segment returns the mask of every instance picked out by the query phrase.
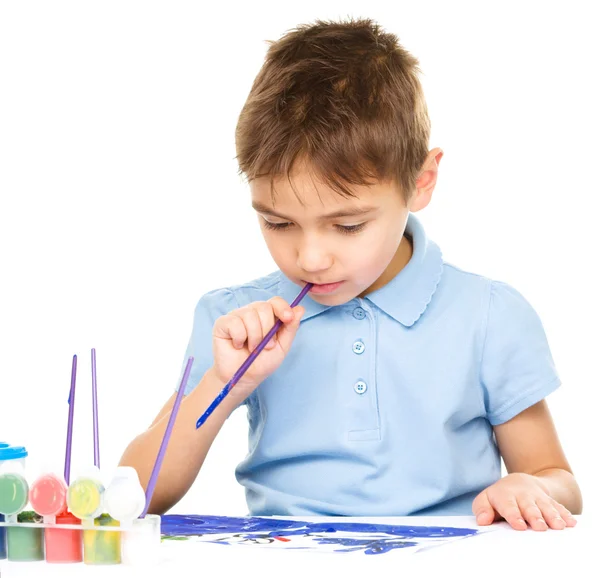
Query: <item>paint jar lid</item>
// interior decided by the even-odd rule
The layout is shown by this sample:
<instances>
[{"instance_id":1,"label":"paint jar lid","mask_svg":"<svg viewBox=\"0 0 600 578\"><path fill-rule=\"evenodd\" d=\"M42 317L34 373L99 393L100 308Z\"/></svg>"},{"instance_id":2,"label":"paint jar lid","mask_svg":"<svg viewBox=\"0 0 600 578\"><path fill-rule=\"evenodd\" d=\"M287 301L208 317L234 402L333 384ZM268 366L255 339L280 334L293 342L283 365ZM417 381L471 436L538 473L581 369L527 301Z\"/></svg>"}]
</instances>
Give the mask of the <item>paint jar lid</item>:
<instances>
[{"instance_id":1,"label":"paint jar lid","mask_svg":"<svg viewBox=\"0 0 600 578\"><path fill-rule=\"evenodd\" d=\"M103 484L103 477L102 473L98 467L94 465L85 465L80 468L76 473L75 480L86 479L90 479ZM71 478L73 479L73 475Z\"/></svg>"},{"instance_id":2,"label":"paint jar lid","mask_svg":"<svg viewBox=\"0 0 600 578\"><path fill-rule=\"evenodd\" d=\"M118 466L115 470L113 477L113 481L119 479L119 480L124 479L139 484L139 477L136 469L130 466Z\"/></svg>"},{"instance_id":3,"label":"paint jar lid","mask_svg":"<svg viewBox=\"0 0 600 578\"><path fill-rule=\"evenodd\" d=\"M106 510L111 517L121 522L131 521L137 519L142 513L145 507L146 499L145 493L139 481L139 479L136 469L129 467L122 466L118 467L110 484L106 489L104 496L104 503Z\"/></svg>"},{"instance_id":4,"label":"paint jar lid","mask_svg":"<svg viewBox=\"0 0 600 578\"><path fill-rule=\"evenodd\" d=\"M0 461L4 461L22 459L27 458L28 454L24 446L12 446L8 445L10 446L4 447L0 446Z\"/></svg>"}]
</instances>

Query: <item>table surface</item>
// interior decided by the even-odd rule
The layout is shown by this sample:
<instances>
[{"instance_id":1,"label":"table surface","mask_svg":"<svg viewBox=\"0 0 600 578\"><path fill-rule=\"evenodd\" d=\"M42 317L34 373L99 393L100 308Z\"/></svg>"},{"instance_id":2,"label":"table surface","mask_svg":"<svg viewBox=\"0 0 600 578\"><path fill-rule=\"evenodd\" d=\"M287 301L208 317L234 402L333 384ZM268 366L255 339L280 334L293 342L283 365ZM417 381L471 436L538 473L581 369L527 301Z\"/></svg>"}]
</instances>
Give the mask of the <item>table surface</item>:
<instances>
[{"instance_id":1,"label":"table surface","mask_svg":"<svg viewBox=\"0 0 600 578\"><path fill-rule=\"evenodd\" d=\"M578 523L576 527L558 531L536 532L532 530L516 531L503 522L494 524L489 532L412 554L397 552L368 556L361 553L331 553L284 550L271 550L249 546L226 546L206 543L166 541L161 544L160 562L151 568L133 568L122 565L110 566L54 565L43 562L23 563L0 561L0 578L60 576L94 576L103 577L164 575L170 578L178 576L210 576L269 577L301 576L305 578L319 578L334 575L372 577L374 572L381 576L406 576L405 572L412 571L419 576L518 576L553 576L566 575L598 577L600 573L594 550L600 543L600 532L592 520L584 516L576 516ZM344 522L364 522L418 526L444 526L478 528L472 516L460 517L431 517L342 518ZM295 519L316 522L331 520L331 518L305 517Z\"/></svg>"}]
</instances>

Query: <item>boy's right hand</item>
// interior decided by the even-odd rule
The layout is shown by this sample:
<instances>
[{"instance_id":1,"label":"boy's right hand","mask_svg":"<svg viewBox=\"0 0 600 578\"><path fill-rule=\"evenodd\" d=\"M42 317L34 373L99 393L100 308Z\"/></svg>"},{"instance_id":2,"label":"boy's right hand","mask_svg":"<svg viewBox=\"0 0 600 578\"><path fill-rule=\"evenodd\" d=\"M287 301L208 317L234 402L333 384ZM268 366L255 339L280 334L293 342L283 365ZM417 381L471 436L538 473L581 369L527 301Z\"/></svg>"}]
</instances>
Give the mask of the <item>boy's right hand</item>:
<instances>
[{"instance_id":1,"label":"boy's right hand","mask_svg":"<svg viewBox=\"0 0 600 578\"><path fill-rule=\"evenodd\" d=\"M275 297L265 302L255 302L234 311L217 319L213 328L213 342L214 370L218 378L225 383L229 382L237 370L279 319L284 323L270 342L266 345L231 391L241 403L260 383L279 367L289 350L305 310L301 305L292 310L288 303L280 297Z\"/></svg>"}]
</instances>

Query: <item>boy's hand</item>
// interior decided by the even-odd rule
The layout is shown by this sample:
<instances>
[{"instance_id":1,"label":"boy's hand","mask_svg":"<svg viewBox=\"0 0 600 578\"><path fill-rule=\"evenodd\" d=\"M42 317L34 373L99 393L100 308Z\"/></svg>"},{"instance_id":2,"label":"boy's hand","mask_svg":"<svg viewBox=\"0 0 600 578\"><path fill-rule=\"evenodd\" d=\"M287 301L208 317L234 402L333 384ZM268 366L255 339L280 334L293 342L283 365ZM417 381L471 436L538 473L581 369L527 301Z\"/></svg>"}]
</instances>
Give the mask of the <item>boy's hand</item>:
<instances>
[{"instance_id":1,"label":"boy's hand","mask_svg":"<svg viewBox=\"0 0 600 578\"><path fill-rule=\"evenodd\" d=\"M472 508L479 525L488 525L496 520L504 518L515 530L525 530L528 524L534 530L560 529L575 526L576 520L566 508L552 498L542 480L535 476L522 473L512 473L501 479L483 491L475 498Z\"/></svg>"},{"instance_id":2,"label":"boy's hand","mask_svg":"<svg viewBox=\"0 0 600 578\"><path fill-rule=\"evenodd\" d=\"M214 370L218 378L225 383L229 381L245 360L279 319L283 322L283 326L255 359L252 364L230 392L242 401L280 365L290 348L304 312L303 307L297 306L293 310L285 300L279 297L275 297L265 302L254 302L217 319L213 329Z\"/></svg>"}]
</instances>

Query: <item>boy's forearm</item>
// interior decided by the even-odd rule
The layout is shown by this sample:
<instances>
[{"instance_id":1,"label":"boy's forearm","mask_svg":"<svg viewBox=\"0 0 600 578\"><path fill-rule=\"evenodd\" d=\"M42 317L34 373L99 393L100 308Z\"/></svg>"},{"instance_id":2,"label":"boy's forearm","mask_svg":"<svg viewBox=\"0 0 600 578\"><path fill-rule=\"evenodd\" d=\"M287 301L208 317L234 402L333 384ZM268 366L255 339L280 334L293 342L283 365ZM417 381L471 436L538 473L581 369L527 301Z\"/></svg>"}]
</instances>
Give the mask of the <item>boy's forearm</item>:
<instances>
[{"instance_id":1,"label":"boy's forearm","mask_svg":"<svg viewBox=\"0 0 600 578\"><path fill-rule=\"evenodd\" d=\"M182 498L194 481L215 438L228 416L239 403L232 394L228 395L205 423L197 431L195 425L198 418L207 408L224 386L210 369L204 376L196 388L183 399L173 429L148 513L163 514ZM135 438L126 449L119 464L134 467L137 471L142 485L146 489L171 413L167 412L147 430Z\"/></svg>"},{"instance_id":2,"label":"boy's forearm","mask_svg":"<svg viewBox=\"0 0 600 578\"><path fill-rule=\"evenodd\" d=\"M563 469L557 468L550 468L536 473L535 476L541 479L546 486L552 498L561 504L575 515L581 514L582 510L582 498L580 489L572 473Z\"/></svg>"}]
</instances>

